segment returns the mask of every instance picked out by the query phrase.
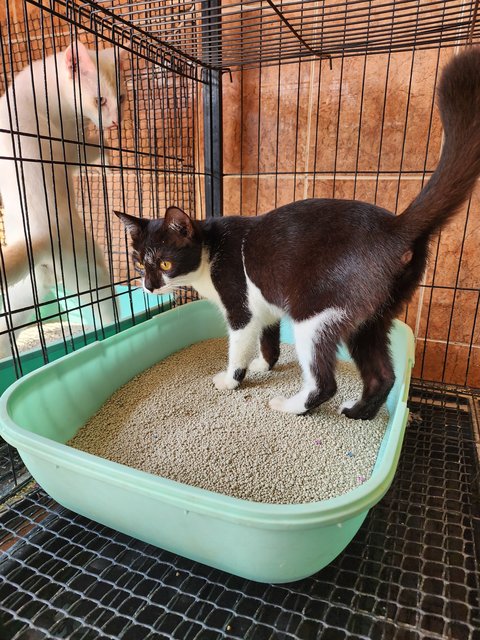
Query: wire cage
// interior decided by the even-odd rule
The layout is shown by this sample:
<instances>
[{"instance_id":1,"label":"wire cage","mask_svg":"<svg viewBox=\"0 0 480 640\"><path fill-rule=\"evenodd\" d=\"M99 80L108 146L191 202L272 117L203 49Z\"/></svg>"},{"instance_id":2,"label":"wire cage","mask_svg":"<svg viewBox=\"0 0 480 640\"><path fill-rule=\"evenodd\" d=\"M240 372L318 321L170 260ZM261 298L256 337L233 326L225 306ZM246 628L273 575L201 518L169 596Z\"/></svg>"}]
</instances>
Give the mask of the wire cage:
<instances>
[{"instance_id":1,"label":"wire cage","mask_svg":"<svg viewBox=\"0 0 480 640\"><path fill-rule=\"evenodd\" d=\"M9 3L2 27L2 71L0 78L2 94L9 85L2 107L2 158L4 211L2 265L1 351L3 383L69 350L116 331L142 316L148 317L167 306L170 301L150 298L132 289L136 279L127 256L124 233L111 211L137 211L142 215L158 216L172 200L196 213L200 174L196 172L196 138L195 107L200 86L195 73L186 74L164 61L164 54L129 36L129 49L115 31L98 28L82 11L65 3L38 7ZM89 95L82 96L80 82L72 105L67 104L62 83L65 72L64 52L69 46L74 58L80 56L83 45L95 52L91 69L97 69L97 81L110 72L112 87L117 85L120 127L100 123L96 129L85 111L92 99ZM9 278L10 249L18 248L27 271L19 285ZM35 255L38 237L45 237L46 251L39 257ZM46 278L39 263L47 263L51 275ZM29 65L35 74L15 75ZM24 106L25 94L30 94L31 104ZM28 357L19 355L28 348ZM102 52L112 53L109 59ZM49 348L56 340L56 349Z\"/></svg>"},{"instance_id":2,"label":"wire cage","mask_svg":"<svg viewBox=\"0 0 480 640\"><path fill-rule=\"evenodd\" d=\"M6 346L0 364L2 387L36 367L193 297L183 290L173 300L148 296L140 289L128 258L125 231L111 213L116 210L160 218L168 205L177 204L198 219L231 214L254 216L295 200L312 197L356 198L401 213L430 177L437 163L443 138L434 93L441 69L459 48L479 42L478 2L411 0L202 1L156 0L8 0L0 13L0 96L21 70L37 61L38 88L48 86L45 59L86 45L97 64L102 51L112 48L112 79L122 119L112 128L85 126L81 96L74 101L78 119L72 139L65 139L62 123L25 122L14 115L25 106L11 93L8 125L0 118L0 135L10 140L10 154L1 146L0 161L16 167L17 217L27 272L18 304L6 269L12 226L5 212L0 251L1 290L0 337ZM480 387L480 329L477 322L480 299L478 188L455 220L435 239L423 283L400 317L415 331L416 357L411 403L414 414L397 478L385 501L372 511L356 546L352 546L330 567L296 589L261 589L157 550L68 513L36 487L21 490L30 479L16 451L0 443L0 484L3 561L0 565L0 625L6 638L320 638L433 638L474 639L480 625L477 596L479 535L477 391ZM24 182L33 172L42 176L36 196L46 209L47 246L56 272L47 292L39 286L31 211L33 197ZM62 212L50 179L53 166L72 191ZM61 271L73 253L74 284ZM57 215L64 215L67 232L59 232Z\"/></svg>"}]
</instances>

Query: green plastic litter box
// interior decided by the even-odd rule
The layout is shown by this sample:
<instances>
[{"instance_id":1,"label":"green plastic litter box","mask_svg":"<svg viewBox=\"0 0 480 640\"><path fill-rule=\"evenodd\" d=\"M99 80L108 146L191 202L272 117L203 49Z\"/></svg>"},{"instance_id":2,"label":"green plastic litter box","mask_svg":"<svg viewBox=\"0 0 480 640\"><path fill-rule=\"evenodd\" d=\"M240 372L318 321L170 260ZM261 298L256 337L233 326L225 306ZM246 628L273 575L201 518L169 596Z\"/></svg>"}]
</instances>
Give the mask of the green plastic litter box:
<instances>
[{"instance_id":1,"label":"green plastic litter box","mask_svg":"<svg viewBox=\"0 0 480 640\"><path fill-rule=\"evenodd\" d=\"M17 449L33 477L59 503L72 510L124 533L183 556L252 580L275 583L295 581L313 574L331 562L353 538L372 506L380 500L390 486L397 466L408 415L406 403L414 355L412 331L404 324L396 320L390 337L397 381L387 401L390 418L372 475L365 483L336 498L313 503L286 505L256 503L196 488L124 466L64 445L103 404L113 392L134 376L173 353L196 342L225 335L225 323L217 310L209 301L198 301L173 309L105 340L85 347L29 374L12 385L0 399L0 434ZM289 322L282 325L282 341L292 342ZM347 353L339 349L339 357L347 360Z\"/></svg>"}]
</instances>

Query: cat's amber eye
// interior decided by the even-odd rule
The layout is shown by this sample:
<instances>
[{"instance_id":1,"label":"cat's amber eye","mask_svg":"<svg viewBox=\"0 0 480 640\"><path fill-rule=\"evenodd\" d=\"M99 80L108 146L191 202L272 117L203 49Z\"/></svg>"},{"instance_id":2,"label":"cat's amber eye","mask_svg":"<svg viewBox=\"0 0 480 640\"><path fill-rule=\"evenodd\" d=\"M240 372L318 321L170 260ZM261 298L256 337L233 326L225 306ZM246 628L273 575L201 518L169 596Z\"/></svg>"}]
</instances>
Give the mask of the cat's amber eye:
<instances>
[{"instance_id":1,"label":"cat's amber eye","mask_svg":"<svg viewBox=\"0 0 480 640\"><path fill-rule=\"evenodd\" d=\"M159 265L162 270L167 271L171 269L172 265L173 264L169 261L161 261Z\"/></svg>"},{"instance_id":2,"label":"cat's amber eye","mask_svg":"<svg viewBox=\"0 0 480 640\"><path fill-rule=\"evenodd\" d=\"M139 271L143 272L145 269L144 264L140 262L136 262L135 265L136 269Z\"/></svg>"},{"instance_id":3,"label":"cat's amber eye","mask_svg":"<svg viewBox=\"0 0 480 640\"><path fill-rule=\"evenodd\" d=\"M100 106L104 106L106 103L106 99L105 97L101 97L99 98L95 98L95 103L98 108L99 104Z\"/></svg>"}]
</instances>

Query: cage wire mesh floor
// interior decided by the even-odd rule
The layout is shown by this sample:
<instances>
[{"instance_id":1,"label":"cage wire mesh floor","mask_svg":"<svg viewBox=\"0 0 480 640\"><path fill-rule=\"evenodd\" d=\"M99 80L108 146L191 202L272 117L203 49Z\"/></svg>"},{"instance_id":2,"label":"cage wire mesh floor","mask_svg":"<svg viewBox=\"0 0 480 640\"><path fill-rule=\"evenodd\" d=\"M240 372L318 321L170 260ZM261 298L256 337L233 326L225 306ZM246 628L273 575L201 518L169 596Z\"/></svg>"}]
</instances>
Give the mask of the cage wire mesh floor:
<instances>
[{"instance_id":1,"label":"cage wire mesh floor","mask_svg":"<svg viewBox=\"0 0 480 640\"><path fill-rule=\"evenodd\" d=\"M14 491L16 487L29 478L29 475L16 449L9 446L7 442L0 438L0 501Z\"/></svg>"},{"instance_id":2,"label":"cage wire mesh floor","mask_svg":"<svg viewBox=\"0 0 480 640\"><path fill-rule=\"evenodd\" d=\"M479 591L480 512L477 413L480 409L478 396L413 385L410 400L412 416L394 483L382 501L371 510L362 528L346 550L330 565L309 579L285 585L266 585L245 580L168 553L83 518L54 503L36 484L23 490L23 494L9 500L0 513L2 559L0 563L0 637L4 640L39 640L45 638L79 640L102 638L129 640L170 638L181 640L228 638L245 640L306 639L339 640L345 638L418 640L425 639L478 640L480 636Z\"/></svg>"}]
</instances>

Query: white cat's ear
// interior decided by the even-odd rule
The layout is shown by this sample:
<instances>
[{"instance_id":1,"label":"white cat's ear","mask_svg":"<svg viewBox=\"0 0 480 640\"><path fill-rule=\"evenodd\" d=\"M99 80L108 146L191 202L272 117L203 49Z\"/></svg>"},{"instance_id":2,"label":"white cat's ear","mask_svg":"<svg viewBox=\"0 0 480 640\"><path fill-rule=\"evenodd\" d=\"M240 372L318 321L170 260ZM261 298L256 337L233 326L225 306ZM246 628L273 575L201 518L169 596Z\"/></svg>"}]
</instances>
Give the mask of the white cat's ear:
<instances>
[{"instance_id":1,"label":"white cat's ear","mask_svg":"<svg viewBox=\"0 0 480 640\"><path fill-rule=\"evenodd\" d=\"M114 65L117 64L122 71L125 65L125 61L127 60L128 52L124 49L117 47L108 47L110 48L102 49L99 53L100 57L101 57L110 64Z\"/></svg>"},{"instance_id":2,"label":"white cat's ear","mask_svg":"<svg viewBox=\"0 0 480 640\"><path fill-rule=\"evenodd\" d=\"M119 54L120 64L122 68L124 67L128 60L129 52L125 49L119 49Z\"/></svg>"},{"instance_id":3,"label":"white cat's ear","mask_svg":"<svg viewBox=\"0 0 480 640\"><path fill-rule=\"evenodd\" d=\"M138 218L128 214L122 212L114 211L113 212L123 223L130 234L134 234L139 232L145 228L148 224L148 219L142 218Z\"/></svg>"},{"instance_id":4,"label":"white cat's ear","mask_svg":"<svg viewBox=\"0 0 480 640\"><path fill-rule=\"evenodd\" d=\"M124 71L126 63L128 60L128 54L127 50L121 48L117 48L117 58L120 69Z\"/></svg>"},{"instance_id":5,"label":"white cat's ear","mask_svg":"<svg viewBox=\"0 0 480 640\"><path fill-rule=\"evenodd\" d=\"M97 73L96 72L96 67L88 52L88 50L78 39L77 41L68 46L64 53L65 64L70 77L73 78L75 74L79 73L85 76Z\"/></svg>"},{"instance_id":6,"label":"white cat's ear","mask_svg":"<svg viewBox=\"0 0 480 640\"><path fill-rule=\"evenodd\" d=\"M164 224L174 231L178 233L182 236L189 239L193 237L194 233L194 227L191 218L184 211L177 207L171 206L166 211Z\"/></svg>"}]
</instances>

